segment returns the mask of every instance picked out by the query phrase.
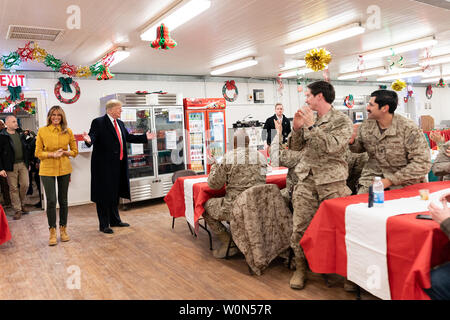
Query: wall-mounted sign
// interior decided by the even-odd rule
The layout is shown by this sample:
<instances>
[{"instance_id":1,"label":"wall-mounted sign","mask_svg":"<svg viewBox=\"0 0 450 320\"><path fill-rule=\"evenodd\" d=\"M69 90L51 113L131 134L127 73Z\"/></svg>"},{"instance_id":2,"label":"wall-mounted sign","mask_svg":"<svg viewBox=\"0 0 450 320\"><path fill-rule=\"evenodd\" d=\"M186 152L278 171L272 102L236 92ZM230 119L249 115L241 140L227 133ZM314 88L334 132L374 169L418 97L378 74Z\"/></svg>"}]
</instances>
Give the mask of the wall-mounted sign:
<instances>
[{"instance_id":1,"label":"wall-mounted sign","mask_svg":"<svg viewBox=\"0 0 450 320\"><path fill-rule=\"evenodd\" d=\"M264 90L262 89L253 89L254 104L255 103L264 103Z\"/></svg>"},{"instance_id":2,"label":"wall-mounted sign","mask_svg":"<svg viewBox=\"0 0 450 320\"><path fill-rule=\"evenodd\" d=\"M15 87L20 86L22 87L26 85L26 77L25 75L15 74L0 74L0 86L2 87L6 87L10 86Z\"/></svg>"}]
</instances>

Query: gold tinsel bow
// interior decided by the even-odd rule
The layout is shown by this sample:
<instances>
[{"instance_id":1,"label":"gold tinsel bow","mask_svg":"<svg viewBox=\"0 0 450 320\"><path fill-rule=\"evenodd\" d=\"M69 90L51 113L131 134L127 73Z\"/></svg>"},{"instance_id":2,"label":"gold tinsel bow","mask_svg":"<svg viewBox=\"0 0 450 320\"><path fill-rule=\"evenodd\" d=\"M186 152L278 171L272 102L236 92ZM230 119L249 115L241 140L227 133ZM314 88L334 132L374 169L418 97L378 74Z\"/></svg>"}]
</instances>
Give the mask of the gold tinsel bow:
<instances>
[{"instance_id":1,"label":"gold tinsel bow","mask_svg":"<svg viewBox=\"0 0 450 320\"><path fill-rule=\"evenodd\" d=\"M401 91L407 86L406 82L403 81L398 79L399 80L394 81L391 85L391 88L396 91Z\"/></svg>"},{"instance_id":2,"label":"gold tinsel bow","mask_svg":"<svg viewBox=\"0 0 450 320\"><path fill-rule=\"evenodd\" d=\"M320 71L325 69L327 65L331 62L331 54L323 48L318 48L320 49L313 49L311 50L306 54L304 59L307 67L315 72Z\"/></svg>"}]
</instances>

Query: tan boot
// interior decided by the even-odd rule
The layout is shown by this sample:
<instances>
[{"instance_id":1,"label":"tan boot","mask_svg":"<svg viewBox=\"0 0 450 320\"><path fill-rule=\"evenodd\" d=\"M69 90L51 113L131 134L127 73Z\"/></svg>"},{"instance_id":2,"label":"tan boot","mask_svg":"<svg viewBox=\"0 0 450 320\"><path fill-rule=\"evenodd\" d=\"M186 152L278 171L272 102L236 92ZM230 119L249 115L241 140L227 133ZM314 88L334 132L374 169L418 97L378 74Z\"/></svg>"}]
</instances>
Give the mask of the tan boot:
<instances>
[{"instance_id":1,"label":"tan boot","mask_svg":"<svg viewBox=\"0 0 450 320\"><path fill-rule=\"evenodd\" d=\"M51 228L49 229L50 233L49 242L49 246L52 246L57 245L57 235L56 228Z\"/></svg>"},{"instance_id":2,"label":"tan boot","mask_svg":"<svg viewBox=\"0 0 450 320\"><path fill-rule=\"evenodd\" d=\"M213 250L213 255L215 258L222 259L226 257L226 255L230 239L231 236L226 231L222 231L224 232L217 234L218 237L221 242L221 245L219 249L217 249ZM239 252L237 248L238 247L232 246L234 245L233 241L229 250L228 255L230 257L238 253Z\"/></svg>"},{"instance_id":3,"label":"tan boot","mask_svg":"<svg viewBox=\"0 0 450 320\"><path fill-rule=\"evenodd\" d=\"M67 227L65 226L60 226L60 238L62 242L66 242L70 240L70 238L67 233Z\"/></svg>"},{"instance_id":4,"label":"tan boot","mask_svg":"<svg viewBox=\"0 0 450 320\"><path fill-rule=\"evenodd\" d=\"M290 288L300 290L304 288L306 279L306 260L303 258L299 258L295 258L296 269L290 281Z\"/></svg>"}]
</instances>

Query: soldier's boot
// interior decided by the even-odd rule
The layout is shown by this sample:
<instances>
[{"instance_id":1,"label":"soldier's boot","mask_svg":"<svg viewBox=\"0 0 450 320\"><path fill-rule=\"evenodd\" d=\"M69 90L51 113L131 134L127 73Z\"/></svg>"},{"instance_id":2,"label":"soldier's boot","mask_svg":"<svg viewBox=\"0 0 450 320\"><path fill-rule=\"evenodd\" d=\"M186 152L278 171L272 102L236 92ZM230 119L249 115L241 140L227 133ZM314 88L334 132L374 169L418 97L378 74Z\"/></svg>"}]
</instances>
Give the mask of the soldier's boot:
<instances>
[{"instance_id":1,"label":"soldier's boot","mask_svg":"<svg viewBox=\"0 0 450 320\"><path fill-rule=\"evenodd\" d=\"M70 240L70 237L68 236L66 226L60 226L60 238L62 242L66 242Z\"/></svg>"},{"instance_id":2,"label":"soldier's boot","mask_svg":"<svg viewBox=\"0 0 450 320\"><path fill-rule=\"evenodd\" d=\"M222 259L226 257L226 255L231 236L228 232L224 231L217 235L221 243L221 244L220 248L213 250L213 255L215 258ZM231 246L228 253L228 256L232 256L238 253L239 252L237 248L238 247L233 246L234 243L232 242Z\"/></svg>"},{"instance_id":3,"label":"soldier's boot","mask_svg":"<svg viewBox=\"0 0 450 320\"><path fill-rule=\"evenodd\" d=\"M50 233L49 242L49 246L53 246L57 244L57 235L56 228L51 228L49 229Z\"/></svg>"},{"instance_id":4,"label":"soldier's boot","mask_svg":"<svg viewBox=\"0 0 450 320\"><path fill-rule=\"evenodd\" d=\"M358 289L357 288L356 284L355 284L347 279L345 279L344 284L344 290L347 292L354 292Z\"/></svg>"},{"instance_id":5,"label":"soldier's boot","mask_svg":"<svg viewBox=\"0 0 450 320\"><path fill-rule=\"evenodd\" d=\"M295 258L296 269L290 281L290 288L300 290L304 288L306 279L306 271L307 267L306 264L306 260L303 258Z\"/></svg>"}]
</instances>

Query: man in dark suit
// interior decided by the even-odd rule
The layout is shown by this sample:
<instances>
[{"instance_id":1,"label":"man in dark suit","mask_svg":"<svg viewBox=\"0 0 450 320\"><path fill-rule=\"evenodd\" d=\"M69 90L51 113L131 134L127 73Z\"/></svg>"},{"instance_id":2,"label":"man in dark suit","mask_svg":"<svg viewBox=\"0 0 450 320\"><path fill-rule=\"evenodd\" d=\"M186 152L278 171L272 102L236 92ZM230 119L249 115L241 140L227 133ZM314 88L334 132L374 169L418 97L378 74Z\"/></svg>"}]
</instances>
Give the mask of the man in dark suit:
<instances>
[{"instance_id":1,"label":"man in dark suit","mask_svg":"<svg viewBox=\"0 0 450 320\"><path fill-rule=\"evenodd\" d=\"M275 106L275 114L271 117L266 120L264 125L262 135L262 139L267 141L267 145L271 145L272 137L276 135L275 120L282 124L282 129L283 143L287 143L287 137L291 131L291 127L290 122L287 118L283 113L284 109L282 103L277 103Z\"/></svg>"},{"instance_id":2,"label":"man in dark suit","mask_svg":"<svg viewBox=\"0 0 450 320\"><path fill-rule=\"evenodd\" d=\"M128 171L127 150L125 142L134 143L146 143L150 140L155 138L155 134L147 131L145 135L137 135L129 134L120 118L122 110L122 103L118 100L109 100L106 105L106 114L92 121L89 133L84 132L83 137L86 144L89 148L93 144L93 151L91 159L91 201L95 202L101 231L105 233L114 233L110 227L127 227L130 225L121 221L118 209L119 197L130 199L130 188Z\"/></svg>"}]
</instances>

